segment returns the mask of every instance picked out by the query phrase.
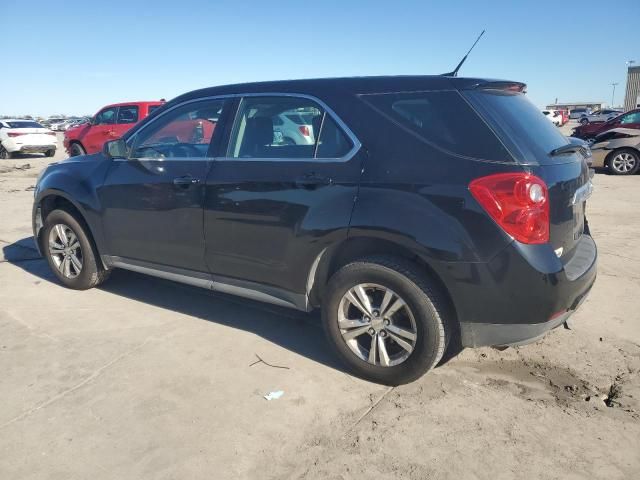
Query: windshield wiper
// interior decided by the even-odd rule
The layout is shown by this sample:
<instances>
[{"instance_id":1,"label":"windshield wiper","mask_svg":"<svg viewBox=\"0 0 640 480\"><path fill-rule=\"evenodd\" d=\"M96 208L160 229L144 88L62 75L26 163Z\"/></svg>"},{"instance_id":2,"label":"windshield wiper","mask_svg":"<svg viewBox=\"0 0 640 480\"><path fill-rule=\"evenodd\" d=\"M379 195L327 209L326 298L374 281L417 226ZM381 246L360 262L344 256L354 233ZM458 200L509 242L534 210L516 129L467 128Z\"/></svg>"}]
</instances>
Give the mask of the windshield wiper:
<instances>
[{"instance_id":1,"label":"windshield wiper","mask_svg":"<svg viewBox=\"0 0 640 480\"><path fill-rule=\"evenodd\" d=\"M570 143L554 149L548 154L551 156L556 156L580 152L584 147L580 145Z\"/></svg>"}]
</instances>

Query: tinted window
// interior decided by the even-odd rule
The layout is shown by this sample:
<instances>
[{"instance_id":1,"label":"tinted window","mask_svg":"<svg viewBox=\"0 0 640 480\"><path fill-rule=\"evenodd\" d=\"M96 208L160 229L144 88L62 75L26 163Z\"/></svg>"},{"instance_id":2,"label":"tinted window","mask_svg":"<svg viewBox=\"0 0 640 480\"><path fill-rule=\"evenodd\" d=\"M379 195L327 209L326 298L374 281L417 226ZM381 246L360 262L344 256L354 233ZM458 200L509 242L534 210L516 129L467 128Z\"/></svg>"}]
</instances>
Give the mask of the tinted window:
<instances>
[{"instance_id":1,"label":"tinted window","mask_svg":"<svg viewBox=\"0 0 640 480\"><path fill-rule=\"evenodd\" d=\"M111 107L113 108L108 108L103 110L97 114L95 120L94 125L110 124L114 124L116 119L116 107Z\"/></svg>"},{"instance_id":2,"label":"tinted window","mask_svg":"<svg viewBox=\"0 0 640 480\"><path fill-rule=\"evenodd\" d=\"M15 121L11 122L5 122L8 124L9 128L44 128L42 125L36 122L32 121Z\"/></svg>"},{"instance_id":3,"label":"tinted window","mask_svg":"<svg viewBox=\"0 0 640 480\"><path fill-rule=\"evenodd\" d=\"M471 90L462 92L481 113L485 119L502 137L504 141L514 145L524 156L523 160L550 163L561 162L565 160L562 156L549 157L549 152L559 146L566 145L568 141L551 122L544 118L533 104L528 100L524 94L497 90Z\"/></svg>"},{"instance_id":4,"label":"tinted window","mask_svg":"<svg viewBox=\"0 0 640 480\"><path fill-rule=\"evenodd\" d=\"M236 120L229 146L228 157L238 158L313 158L316 140L315 136L321 125L323 112L315 103L307 99L288 97L250 97L242 100ZM302 115L309 120L308 124L300 125L289 117L297 115Z\"/></svg>"},{"instance_id":5,"label":"tinted window","mask_svg":"<svg viewBox=\"0 0 640 480\"><path fill-rule=\"evenodd\" d=\"M190 103L174 109L158 118L150 123L129 141L134 143L130 154L130 158L152 158L156 159L177 158L201 158L207 156L209 145L211 141L224 104L223 99Z\"/></svg>"},{"instance_id":6,"label":"tinted window","mask_svg":"<svg viewBox=\"0 0 640 480\"><path fill-rule=\"evenodd\" d=\"M346 135L336 124L330 115L325 115L324 121L323 121L316 153L316 157L321 158L340 158L344 156L350 151L353 146L351 142Z\"/></svg>"},{"instance_id":7,"label":"tinted window","mask_svg":"<svg viewBox=\"0 0 640 480\"><path fill-rule=\"evenodd\" d=\"M630 113L623 116L622 116L620 120L622 124L635 123L640 123L640 112L633 112L635 113Z\"/></svg>"},{"instance_id":8,"label":"tinted window","mask_svg":"<svg viewBox=\"0 0 640 480\"><path fill-rule=\"evenodd\" d=\"M125 124L136 123L138 120L138 106L120 106L118 112L118 117L117 124Z\"/></svg>"},{"instance_id":9,"label":"tinted window","mask_svg":"<svg viewBox=\"0 0 640 480\"><path fill-rule=\"evenodd\" d=\"M378 110L396 123L425 141L440 148L453 153L474 158L504 161L511 161L511 157L498 139L458 93L453 91L442 91L440 92L420 92L365 95L364 99L369 102Z\"/></svg>"}]
</instances>

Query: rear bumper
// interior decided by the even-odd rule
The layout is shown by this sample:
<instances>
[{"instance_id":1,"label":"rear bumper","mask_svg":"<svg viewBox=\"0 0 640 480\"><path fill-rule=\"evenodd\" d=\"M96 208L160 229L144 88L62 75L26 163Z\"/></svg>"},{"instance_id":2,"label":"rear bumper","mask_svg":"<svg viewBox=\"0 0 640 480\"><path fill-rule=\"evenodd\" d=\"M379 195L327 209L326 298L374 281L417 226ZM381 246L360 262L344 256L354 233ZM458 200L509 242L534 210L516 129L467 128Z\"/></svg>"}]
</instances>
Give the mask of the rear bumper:
<instances>
[{"instance_id":1,"label":"rear bumper","mask_svg":"<svg viewBox=\"0 0 640 480\"><path fill-rule=\"evenodd\" d=\"M460 324L461 343L466 347L517 345L535 341L549 331L565 323L586 298L595 281L597 270L597 250L593 239L584 233L567 262L557 258L550 245L525 245L514 242L490 262L452 266L448 264L444 278L452 298Z\"/></svg>"},{"instance_id":2,"label":"rear bumper","mask_svg":"<svg viewBox=\"0 0 640 480\"><path fill-rule=\"evenodd\" d=\"M50 144L48 145L20 145L16 151L16 152L31 153L42 153L46 152L50 150L56 150L57 146L54 144Z\"/></svg>"}]
</instances>

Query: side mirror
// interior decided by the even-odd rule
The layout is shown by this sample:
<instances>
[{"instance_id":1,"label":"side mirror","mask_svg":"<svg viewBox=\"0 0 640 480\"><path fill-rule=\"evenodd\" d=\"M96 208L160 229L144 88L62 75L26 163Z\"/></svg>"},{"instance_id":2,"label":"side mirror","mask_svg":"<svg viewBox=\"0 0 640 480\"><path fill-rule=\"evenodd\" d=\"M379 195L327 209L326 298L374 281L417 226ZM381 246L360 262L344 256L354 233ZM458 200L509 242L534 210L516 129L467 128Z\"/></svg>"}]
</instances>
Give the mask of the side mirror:
<instances>
[{"instance_id":1,"label":"side mirror","mask_svg":"<svg viewBox=\"0 0 640 480\"><path fill-rule=\"evenodd\" d=\"M108 141L104 144L103 149L103 154L109 158L116 159L126 159L128 155L127 154L127 150L126 143L121 139L115 139L117 140Z\"/></svg>"}]
</instances>

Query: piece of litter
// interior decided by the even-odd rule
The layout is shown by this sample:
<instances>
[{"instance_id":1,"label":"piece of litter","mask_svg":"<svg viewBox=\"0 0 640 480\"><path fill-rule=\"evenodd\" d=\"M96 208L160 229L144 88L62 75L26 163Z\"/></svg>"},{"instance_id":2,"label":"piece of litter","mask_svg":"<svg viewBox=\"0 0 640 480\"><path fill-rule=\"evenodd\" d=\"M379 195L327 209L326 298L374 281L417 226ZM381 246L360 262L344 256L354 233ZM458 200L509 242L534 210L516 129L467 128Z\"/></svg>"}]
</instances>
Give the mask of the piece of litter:
<instances>
[{"instance_id":1,"label":"piece of litter","mask_svg":"<svg viewBox=\"0 0 640 480\"><path fill-rule=\"evenodd\" d=\"M284 395L284 391L280 391L275 391L271 392L266 395L264 395L264 398L269 401L271 400L278 399Z\"/></svg>"}]
</instances>

